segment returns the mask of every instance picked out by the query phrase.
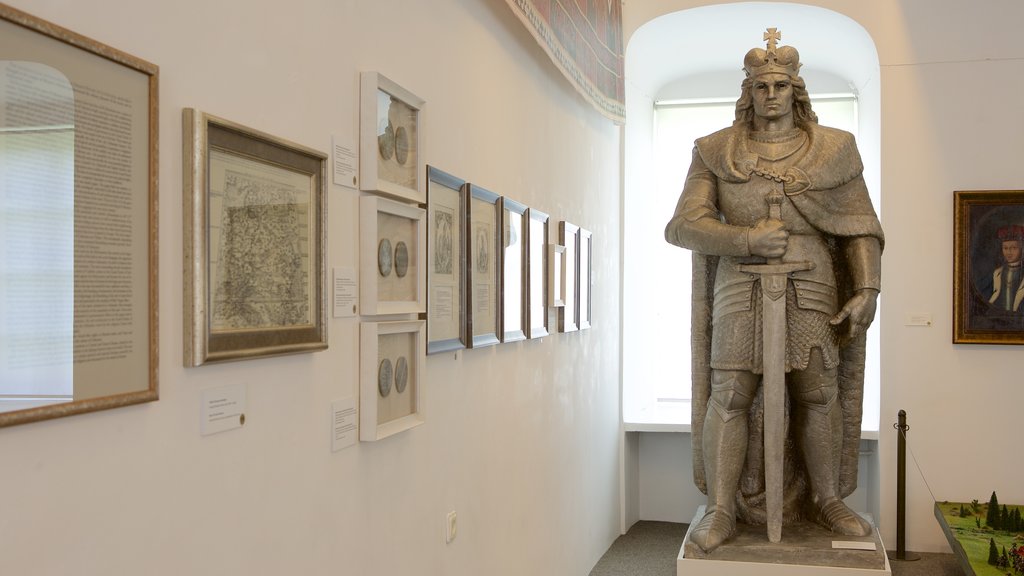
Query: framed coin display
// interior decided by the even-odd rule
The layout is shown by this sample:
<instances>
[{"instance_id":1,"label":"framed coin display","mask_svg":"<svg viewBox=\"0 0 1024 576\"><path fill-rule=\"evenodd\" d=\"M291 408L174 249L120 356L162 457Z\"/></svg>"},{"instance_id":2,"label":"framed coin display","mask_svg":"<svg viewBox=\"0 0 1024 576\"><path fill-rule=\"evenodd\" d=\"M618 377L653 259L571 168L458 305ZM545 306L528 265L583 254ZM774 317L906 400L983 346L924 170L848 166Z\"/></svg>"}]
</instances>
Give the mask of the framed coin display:
<instances>
[{"instance_id":1,"label":"framed coin display","mask_svg":"<svg viewBox=\"0 0 1024 576\"><path fill-rule=\"evenodd\" d=\"M578 232L579 276L578 281L578 306L579 310L578 317L580 330L592 328L592 303L591 292L593 277L592 233L588 230L580 228Z\"/></svg>"},{"instance_id":2,"label":"framed coin display","mask_svg":"<svg viewBox=\"0 0 1024 576\"><path fill-rule=\"evenodd\" d=\"M570 332L578 330L579 326L578 287L579 254L578 247L578 234L579 226L563 221L559 225L559 240L565 248L565 267L563 271L565 290L565 305L558 309L558 328L560 332Z\"/></svg>"},{"instance_id":3,"label":"framed coin display","mask_svg":"<svg viewBox=\"0 0 1024 576\"><path fill-rule=\"evenodd\" d=\"M475 348L499 343L500 317L500 280L502 248L499 236L500 226L500 196L476 185L470 184L469 188L467 253L468 275L467 292L470 347Z\"/></svg>"},{"instance_id":4,"label":"framed coin display","mask_svg":"<svg viewBox=\"0 0 1024 576\"><path fill-rule=\"evenodd\" d=\"M428 292L427 311L427 355L466 348L466 327L464 293L464 284L466 276L465 239L465 221L467 185L465 181L429 165L427 180L428 201L427 206L427 255L426 259Z\"/></svg>"},{"instance_id":5,"label":"framed coin display","mask_svg":"<svg viewBox=\"0 0 1024 576\"><path fill-rule=\"evenodd\" d=\"M423 204L427 199L421 181L425 166L421 147L421 117L425 101L377 72L362 72L360 78L360 190L379 192L394 198Z\"/></svg>"},{"instance_id":6,"label":"framed coin display","mask_svg":"<svg viewBox=\"0 0 1024 576\"><path fill-rule=\"evenodd\" d=\"M419 313L426 310L425 287L425 273L420 263L425 260L425 210L416 206L376 196L371 195L360 198L360 252L361 256L360 277L360 297L363 313L369 315Z\"/></svg>"},{"instance_id":7,"label":"framed coin display","mask_svg":"<svg viewBox=\"0 0 1024 576\"><path fill-rule=\"evenodd\" d=\"M513 342L526 338L527 316L527 268L529 255L526 234L526 205L504 197L501 201L502 225L501 229L502 247L501 297L502 342Z\"/></svg>"},{"instance_id":8,"label":"framed coin display","mask_svg":"<svg viewBox=\"0 0 1024 576\"><path fill-rule=\"evenodd\" d=\"M409 321L381 322L364 322L360 326L360 439L364 441L376 441L409 429L423 423L424 419L421 409L420 383L423 372L425 322L421 320Z\"/></svg>"},{"instance_id":9,"label":"framed coin display","mask_svg":"<svg viewBox=\"0 0 1024 576\"><path fill-rule=\"evenodd\" d=\"M531 207L527 212L527 239L528 247L527 282L527 337L532 338L541 338L549 334L548 295L548 227L549 215Z\"/></svg>"}]
</instances>

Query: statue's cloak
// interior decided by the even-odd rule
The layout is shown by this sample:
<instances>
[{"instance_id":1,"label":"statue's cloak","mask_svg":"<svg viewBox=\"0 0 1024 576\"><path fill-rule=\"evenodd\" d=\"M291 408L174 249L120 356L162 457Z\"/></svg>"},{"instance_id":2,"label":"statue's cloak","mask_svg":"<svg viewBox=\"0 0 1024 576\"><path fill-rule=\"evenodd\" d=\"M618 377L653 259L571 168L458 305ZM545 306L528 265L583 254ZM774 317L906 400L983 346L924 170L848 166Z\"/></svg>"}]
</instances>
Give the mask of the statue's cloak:
<instances>
[{"instance_id":1,"label":"statue's cloak","mask_svg":"<svg viewBox=\"0 0 1024 576\"><path fill-rule=\"evenodd\" d=\"M852 296L853 288L845 253L839 246L841 238L872 236L884 244L884 236L863 180L863 165L852 134L839 130L810 124L804 128L808 135L808 142L801 156L786 172L785 194L806 220L828 237L835 238L830 243L841 307ZM692 432L694 479L701 492L708 493L703 454L703 427L710 397L713 290L718 256L693 254L691 331L692 361ZM840 340L839 400L843 415L843 438L839 486L841 498L856 490L862 413L866 337L863 333L856 338ZM736 183L749 182L759 157L747 150L746 128L733 126L697 140L696 147L702 161L720 180ZM749 437L747 455L737 496L739 518L753 524L765 524L763 449L763 394L760 388L749 413ZM807 501L809 484L789 423L790 402L787 394L784 516L789 521L802 517L802 503ZM842 335L849 331L848 320L838 327Z\"/></svg>"}]
</instances>

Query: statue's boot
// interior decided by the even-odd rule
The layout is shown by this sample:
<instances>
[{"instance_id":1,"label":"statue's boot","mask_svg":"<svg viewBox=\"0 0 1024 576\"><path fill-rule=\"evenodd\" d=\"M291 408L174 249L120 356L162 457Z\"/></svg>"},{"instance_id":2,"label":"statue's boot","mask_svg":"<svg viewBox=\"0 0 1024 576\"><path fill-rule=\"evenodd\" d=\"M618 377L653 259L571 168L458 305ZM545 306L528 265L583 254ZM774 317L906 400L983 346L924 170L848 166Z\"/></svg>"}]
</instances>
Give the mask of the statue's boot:
<instances>
[{"instance_id":1,"label":"statue's boot","mask_svg":"<svg viewBox=\"0 0 1024 576\"><path fill-rule=\"evenodd\" d=\"M741 471L746 455L747 433L747 408L727 411L712 400L709 404L703 431L703 450L708 492L708 507L706 513L690 533L690 540L706 552L711 552L732 537L736 531L736 495Z\"/></svg>"},{"instance_id":2,"label":"statue's boot","mask_svg":"<svg viewBox=\"0 0 1024 576\"><path fill-rule=\"evenodd\" d=\"M814 504L817 509L816 522L835 533L852 536L867 536L871 534L872 527L866 520L852 510L840 499L834 497Z\"/></svg>"},{"instance_id":3,"label":"statue's boot","mask_svg":"<svg viewBox=\"0 0 1024 576\"><path fill-rule=\"evenodd\" d=\"M836 391L827 386L796 395L800 406L799 424L801 428L798 433L811 486L811 502L814 513L813 518L819 524L838 534L853 536L868 536L872 530L871 525L847 506L839 497L839 470L841 462L841 450L843 441L841 408L837 402ZM811 399L820 400L807 402Z\"/></svg>"}]
</instances>

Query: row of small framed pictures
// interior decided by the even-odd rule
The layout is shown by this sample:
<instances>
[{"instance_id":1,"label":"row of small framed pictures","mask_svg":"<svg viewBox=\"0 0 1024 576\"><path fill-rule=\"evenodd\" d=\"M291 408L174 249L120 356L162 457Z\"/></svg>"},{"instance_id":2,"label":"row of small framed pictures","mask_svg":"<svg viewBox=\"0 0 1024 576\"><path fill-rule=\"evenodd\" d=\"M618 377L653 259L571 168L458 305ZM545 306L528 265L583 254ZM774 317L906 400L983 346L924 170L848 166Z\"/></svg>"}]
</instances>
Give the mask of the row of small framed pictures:
<instances>
[{"instance_id":1,"label":"row of small framed pictures","mask_svg":"<svg viewBox=\"0 0 1024 576\"><path fill-rule=\"evenodd\" d=\"M456 177L429 165L427 171L427 336L427 353L431 354L542 337L549 334L548 306L559 307L559 331L566 332L590 327L592 314L590 299L592 234L564 221L559 226L561 246L548 246L549 215Z\"/></svg>"}]
</instances>

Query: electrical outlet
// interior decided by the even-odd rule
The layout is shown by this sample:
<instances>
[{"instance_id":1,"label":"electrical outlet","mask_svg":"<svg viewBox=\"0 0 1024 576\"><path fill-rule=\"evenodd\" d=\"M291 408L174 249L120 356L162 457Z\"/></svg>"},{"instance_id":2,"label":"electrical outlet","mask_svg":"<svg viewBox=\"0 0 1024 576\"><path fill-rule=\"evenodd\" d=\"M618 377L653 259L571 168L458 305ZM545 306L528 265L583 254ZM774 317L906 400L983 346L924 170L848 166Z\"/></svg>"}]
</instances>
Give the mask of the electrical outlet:
<instances>
[{"instance_id":1,"label":"electrical outlet","mask_svg":"<svg viewBox=\"0 0 1024 576\"><path fill-rule=\"evenodd\" d=\"M446 544L452 542L456 538L457 532L457 516L455 511L450 511L446 517Z\"/></svg>"}]
</instances>

